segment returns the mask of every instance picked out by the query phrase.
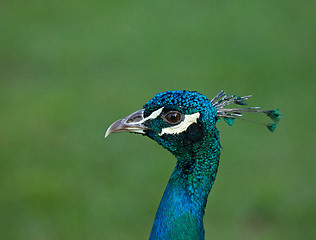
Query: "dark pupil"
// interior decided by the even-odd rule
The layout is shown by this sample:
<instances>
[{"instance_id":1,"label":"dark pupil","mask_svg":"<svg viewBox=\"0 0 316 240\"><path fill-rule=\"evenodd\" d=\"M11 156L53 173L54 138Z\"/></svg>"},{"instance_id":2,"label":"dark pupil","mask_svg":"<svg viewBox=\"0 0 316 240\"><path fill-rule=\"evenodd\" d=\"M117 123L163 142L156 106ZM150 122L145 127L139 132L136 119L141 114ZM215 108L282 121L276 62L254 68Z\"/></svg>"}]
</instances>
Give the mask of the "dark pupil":
<instances>
[{"instance_id":1,"label":"dark pupil","mask_svg":"<svg viewBox=\"0 0 316 240\"><path fill-rule=\"evenodd\" d=\"M180 121L180 114L178 113L169 113L166 117L167 120L172 123L176 123L176 122Z\"/></svg>"}]
</instances>

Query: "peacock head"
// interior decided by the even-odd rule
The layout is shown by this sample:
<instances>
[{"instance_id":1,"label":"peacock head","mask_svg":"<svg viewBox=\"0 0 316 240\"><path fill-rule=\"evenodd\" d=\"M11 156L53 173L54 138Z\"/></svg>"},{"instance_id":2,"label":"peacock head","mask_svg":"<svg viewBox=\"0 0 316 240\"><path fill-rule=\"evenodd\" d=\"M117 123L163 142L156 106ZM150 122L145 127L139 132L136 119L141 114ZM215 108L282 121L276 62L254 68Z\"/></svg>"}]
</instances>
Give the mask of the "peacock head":
<instances>
[{"instance_id":1,"label":"peacock head","mask_svg":"<svg viewBox=\"0 0 316 240\"><path fill-rule=\"evenodd\" d=\"M243 117L243 113L250 112L259 112L264 113L275 122L271 124L265 124L272 132L279 120L280 115L277 110L261 110L257 107L251 108L224 108L231 104L246 105L246 100L251 96L239 97L234 95L229 96L223 91L216 95L212 100L208 100L205 96L196 92L188 91L167 91L156 95L139 110L113 123L107 130L105 136L106 138L110 133L121 132L130 132L145 135L156 141L171 152L177 156L183 156L192 152L206 144L219 141L218 132L216 128L216 123L222 117L228 125L232 125L235 118Z\"/></svg>"}]
</instances>

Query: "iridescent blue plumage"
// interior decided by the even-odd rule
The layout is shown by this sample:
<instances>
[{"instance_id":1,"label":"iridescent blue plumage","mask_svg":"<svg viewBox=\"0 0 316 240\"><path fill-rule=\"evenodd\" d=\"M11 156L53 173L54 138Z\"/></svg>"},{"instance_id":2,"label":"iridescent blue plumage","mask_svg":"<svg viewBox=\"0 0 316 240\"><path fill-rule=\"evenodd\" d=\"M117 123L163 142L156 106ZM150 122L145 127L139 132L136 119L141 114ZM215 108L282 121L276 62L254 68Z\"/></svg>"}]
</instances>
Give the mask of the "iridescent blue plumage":
<instances>
[{"instance_id":1,"label":"iridescent blue plumage","mask_svg":"<svg viewBox=\"0 0 316 240\"><path fill-rule=\"evenodd\" d=\"M216 115L216 109L206 97L196 92L180 91L173 91L157 94L154 98L144 105L145 112L145 116L162 107L179 111L186 115L198 112L201 114L197 122L193 124L184 133L159 136L158 134L162 128L169 127L162 121L153 121L147 125L154 130L147 133L147 135L156 141L175 155L177 159L176 167L170 179L158 209L150 237L150 239L204 239L203 215L206 204L207 198L215 179L219 161L220 149L219 136L215 124L217 120Z\"/></svg>"},{"instance_id":2,"label":"iridescent blue plumage","mask_svg":"<svg viewBox=\"0 0 316 240\"><path fill-rule=\"evenodd\" d=\"M276 123L265 124L271 132L279 121L280 115L277 110L261 111L258 107L252 108L224 108L231 104L246 105L246 100L251 96L239 97L234 95L228 96L222 91L211 100L196 92L184 91L168 91L158 94L144 105L142 109L112 124L107 131L106 136L113 132L120 132L125 131L139 133L148 136L175 155L177 162L159 206L151 232L150 240L165 239L190 239L199 240L204 238L203 218L208 196L216 177L220 155L220 148L219 133L216 127L219 117L223 117L228 124L232 125L234 119L242 117L243 113L254 112L260 112L265 114Z\"/></svg>"}]
</instances>

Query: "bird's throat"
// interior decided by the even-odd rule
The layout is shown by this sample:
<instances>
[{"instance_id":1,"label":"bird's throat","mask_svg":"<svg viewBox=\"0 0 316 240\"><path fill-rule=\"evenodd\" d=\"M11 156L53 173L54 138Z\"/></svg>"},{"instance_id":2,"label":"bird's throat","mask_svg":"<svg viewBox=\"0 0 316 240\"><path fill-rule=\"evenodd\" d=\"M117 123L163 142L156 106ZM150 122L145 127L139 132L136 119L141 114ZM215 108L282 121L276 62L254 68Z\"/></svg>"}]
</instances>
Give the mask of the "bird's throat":
<instances>
[{"instance_id":1,"label":"bird's throat","mask_svg":"<svg viewBox=\"0 0 316 240\"><path fill-rule=\"evenodd\" d=\"M197 151L193 151L189 154L178 158L176 167L172 174L157 211L156 216L150 237L150 239L204 239L203 217L208 195L215 180L220 156L220 147L219 140L215 138L210 138L209 141L203 141L203 146L199 146Z\"/></svg>"}]
</instances>

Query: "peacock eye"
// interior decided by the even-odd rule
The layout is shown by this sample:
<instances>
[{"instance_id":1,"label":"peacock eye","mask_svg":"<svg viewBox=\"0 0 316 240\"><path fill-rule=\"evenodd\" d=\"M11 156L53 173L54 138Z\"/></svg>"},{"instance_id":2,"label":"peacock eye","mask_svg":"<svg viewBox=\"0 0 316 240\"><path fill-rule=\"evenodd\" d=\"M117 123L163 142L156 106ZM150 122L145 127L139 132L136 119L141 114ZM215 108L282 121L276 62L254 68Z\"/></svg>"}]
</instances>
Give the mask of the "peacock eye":
<instances>
[{"instance_id":1,"label":"peacock eye","mask_svg":"<svg viewBox=\"0 0 316 240\"><path fill-rule=\"evenodd\" d=\"M183 119L183 114L179 112L175 111L171 111L167 113L164 117L165 122L169 123L167 124L175 125L180 123Z\"/></svg>"}]
</instances>

